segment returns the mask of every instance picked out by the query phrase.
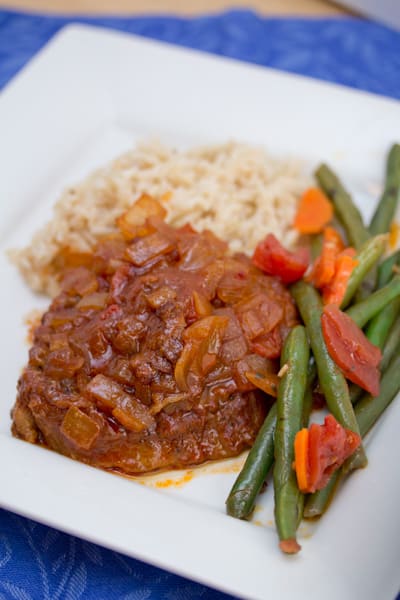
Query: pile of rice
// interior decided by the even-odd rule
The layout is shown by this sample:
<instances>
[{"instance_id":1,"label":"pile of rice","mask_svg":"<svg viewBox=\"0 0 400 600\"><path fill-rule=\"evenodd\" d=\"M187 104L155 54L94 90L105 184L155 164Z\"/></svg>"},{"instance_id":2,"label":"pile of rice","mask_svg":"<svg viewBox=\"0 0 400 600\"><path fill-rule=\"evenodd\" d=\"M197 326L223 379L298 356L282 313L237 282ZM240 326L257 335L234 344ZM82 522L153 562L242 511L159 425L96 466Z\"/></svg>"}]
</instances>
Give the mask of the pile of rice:
<instances>
[{"instance_id":1,"label":"pile of rice","mask_svg":"<svg viewBox=\"0 0 400 600\"><path fill-rule=\"evenodd\" d=\"M89 251L100 236L115 231L115 219L143 192L162 199L168 212L167 222L179 226L189 222L198 230L208 229L228 242L233 252L242 251L251 255L257 243L271 231L287 246L292 246L298 237L292 226L299 197L310 182L296 161L273 159L261 148L233 142L183 151L179 151L154 142L143 143L92 174L79 184L64 191L54 208L54 216L33 238L29 246L12 252L12 258L32 290L52 295L57 294L57 280L52 262L62 248L68 247L78 251Z\"/></svg>"}]
</instances>

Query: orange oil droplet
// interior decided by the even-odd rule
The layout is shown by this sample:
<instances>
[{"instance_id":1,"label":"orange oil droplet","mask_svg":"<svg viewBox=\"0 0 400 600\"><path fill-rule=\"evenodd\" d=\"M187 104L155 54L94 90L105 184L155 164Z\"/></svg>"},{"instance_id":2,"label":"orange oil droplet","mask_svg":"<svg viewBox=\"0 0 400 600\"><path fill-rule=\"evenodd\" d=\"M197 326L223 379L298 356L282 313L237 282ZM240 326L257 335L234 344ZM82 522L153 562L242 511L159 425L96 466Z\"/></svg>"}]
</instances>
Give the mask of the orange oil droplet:
<instances>
[{"instance_id":1,"label":"orange oil droplet","mask_svg":"<svg viewBox=\"0 0 400 600\"><path fill-rule=\"evenodd\" d=\"M389 233L389 246L391 250L392 250L396 249L400 240L400 224L396 222L392 222Z\"/></svg>"},{"instance_id":2,"label":"orange oil droplet","mask_svg":"<svg viewBox=\"0 0 400 600\"><path fill-rule=\"evenodd\" d=\"M164 480L155 481L154 485L156 488L179 487L187 483L193 479L193 471L188 471L182 476L176 479L169 478Z\"/></svg>"}]
</instances>

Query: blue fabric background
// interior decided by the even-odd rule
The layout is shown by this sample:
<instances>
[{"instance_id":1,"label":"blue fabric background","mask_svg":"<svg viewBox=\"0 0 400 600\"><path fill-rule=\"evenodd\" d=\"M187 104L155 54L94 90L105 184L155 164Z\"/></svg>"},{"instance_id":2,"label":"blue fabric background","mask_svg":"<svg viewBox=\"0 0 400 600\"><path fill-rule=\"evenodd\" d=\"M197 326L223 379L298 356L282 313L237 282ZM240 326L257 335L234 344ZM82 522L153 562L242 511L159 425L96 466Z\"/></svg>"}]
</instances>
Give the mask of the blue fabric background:
<instances>
[{"instance_id":1,"label":"blue fabric background","mask_svg":"<svg viewBox=\"0 0 400 600\"><path fill-rule=\"evenodd\" d=\"M209 52L228 56L242 60L332 81L400 99L400 33L383 26L367 21L349 18L323 19L298 19L262 18L250 11L235 11L219 15L193 18L150 17L128 18L67 18L51 16L31 15L0 11L0 88L11 77L64 25L69 22L89 23L112 28Z\"/></svg>"},{"instance_id":2,"label":"blue fabric background","mask_svg":"<svg viewBox=\"0 0 400 600\"><path fill-rule=\"evenodd\" d=\"M95 24L284 70L344 84L349 86L400 99L400 34L386 27L370 22L351 18L329 19L298 19L262 18L249 11L236 11L214 16L206 16L189 19L169 17L111 18L67 18L0 11L0 89L65 23L76 22ZM198 598L213 600L227 600L231 597L150 566L4 511L0 509L0 600L100 600L104 598L130 600L189 600Z\"/></svg>"}]
</instances>

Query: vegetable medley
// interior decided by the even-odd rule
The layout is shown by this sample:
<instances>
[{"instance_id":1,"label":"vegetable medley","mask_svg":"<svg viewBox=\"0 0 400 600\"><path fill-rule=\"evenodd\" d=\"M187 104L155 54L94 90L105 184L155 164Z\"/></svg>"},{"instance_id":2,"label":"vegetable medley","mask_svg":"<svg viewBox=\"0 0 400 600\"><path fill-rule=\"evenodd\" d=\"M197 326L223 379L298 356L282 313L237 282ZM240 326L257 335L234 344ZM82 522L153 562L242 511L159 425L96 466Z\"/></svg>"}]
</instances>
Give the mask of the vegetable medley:
<instances>
[{"instance_id":1,"label":"vegetable medley","mask_svg":"<svg viewBox=\"0 0 400 600\"><path fill-rule=\"evenodd\" d=\"M281 357L281 369L278 376L251 374L251 382L276 400L268 414L243 467L227 499L227 513L242 520L250 517L257 497L268 475L272 470L275 501L275 519L282 552L292 554L301 550L295 535L301 519L321 516L331 501L340 481L350 472L368 465L362 439L400 390L400 250L392 252L397 242L394 232L399 229L394 220L400 197L400 144L395 144L388 154L385 187L369 227L364 224L361 215L343 184L327 165L321 165L314 174L320 187L307 190L300 201L294 225L301 234L310 236L311 256L307 247L289 253L271 233L256 247L252 262L265 273L277 276L289 286L303 323L293 328L286 339ZM323 395L328 413L323 424L309 423L316 391Z\"/></svg>"}]
</instances>

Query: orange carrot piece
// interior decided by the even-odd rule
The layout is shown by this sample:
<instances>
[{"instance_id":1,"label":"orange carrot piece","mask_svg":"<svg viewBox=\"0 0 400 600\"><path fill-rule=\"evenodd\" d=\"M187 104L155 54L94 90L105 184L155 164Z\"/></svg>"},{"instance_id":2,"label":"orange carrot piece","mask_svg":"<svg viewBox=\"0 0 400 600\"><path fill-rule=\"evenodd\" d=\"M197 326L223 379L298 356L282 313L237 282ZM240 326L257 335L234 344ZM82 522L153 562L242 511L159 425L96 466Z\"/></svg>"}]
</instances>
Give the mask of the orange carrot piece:
<instances>
[{"instance_id":1,"label":"orange carrot piece","mask_svg":"<svg viewBox=\"0 0 400 600\"><path fill-rule=\"evenodd\" d=\"M340 252L344 250L344 243L339 233L332 227L327 226L324 230L322 251L321 254L315 261L311 272L306 279L319 289L330 283L335 274L336 259Z\"/></svg>"},{"instance_id":2,"label":"orange carrot piece","mask_svg":"<svg viewBox=\"0 0 400 600\"><path fill-rule=\"evenodd\" d=\"M309 440L309 429L304 428L296 433L294 444L294 450L295 454L294 467L296 474L298 486L301 492L306 492L308 489L309 452L308 454Z\"/></svg>"},{"instance_id":3,"label":"orange carrot piece","mask_svg":"<svg viewBox=\"0 0 400 600\"><path fill-rule=\"evenodd\" d=\"M347 247L341 252L339 256L348 256L353 258L356 256L357 252L354 247Z\"/></svg>"},{"instance_id":4,"label":"orange carrot piece","mask_svg":"<svg viewBox=\"0 0 400 600\"><path fill-rule=\"evenodd\" d=\"M312 187L306 190L301 198L298 208L294 223L294 227L302 234L313 234L320 233L327 224L332 220L333 214L333 205L320 189Z\"/></svg>"},{"instance_id":5,"label":"orange carrot piece","mask_svg":"<svg viewBox=\"0 0 400 600\"><path fill-rule=\"evenodd\" d=\"M340 306L345 295L348 282L354 268L358 265L358 261L354 257L353 249L349 248L342 252L336 259L335 272L334 276L330 283L324 287L322 292L323 304L333 304Z\"/></svg>"}]
</instances>

